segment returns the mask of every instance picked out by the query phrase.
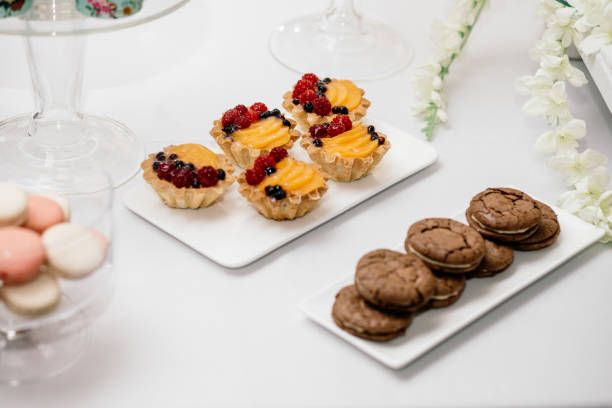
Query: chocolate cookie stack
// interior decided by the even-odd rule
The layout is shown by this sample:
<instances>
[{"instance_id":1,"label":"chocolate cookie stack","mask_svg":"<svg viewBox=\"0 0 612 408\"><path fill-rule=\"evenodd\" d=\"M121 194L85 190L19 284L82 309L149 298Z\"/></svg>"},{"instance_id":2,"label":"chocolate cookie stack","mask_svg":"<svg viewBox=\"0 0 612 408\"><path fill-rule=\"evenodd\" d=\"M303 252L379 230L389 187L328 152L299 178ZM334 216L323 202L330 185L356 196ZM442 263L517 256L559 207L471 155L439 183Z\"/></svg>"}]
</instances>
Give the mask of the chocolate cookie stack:
<instances>
[{"instance_id":1,"label":"chocolate cookie stack","mask_svg":"<svg viewBox=\"0 0 612 408\"><path fill-rule=\"evenodd\" d=\"M383 249L374 250L364 255L357 264L354 284L343 288L336 296L331 315L339 327L356 336L375 341L387 341L404 334L415 314L429 309L449 306L458 300L465 287L467 278L492 276L508 268L515 258L513 248L520 250L535 250L549 246L557 239L560 229L556 215L551 208L518 190L506 188L490 188L474 196L466 213L469 226L449 218L429 218L416 222L409 228L405 244L406 253Z\"/></svg>"}]
</instances>

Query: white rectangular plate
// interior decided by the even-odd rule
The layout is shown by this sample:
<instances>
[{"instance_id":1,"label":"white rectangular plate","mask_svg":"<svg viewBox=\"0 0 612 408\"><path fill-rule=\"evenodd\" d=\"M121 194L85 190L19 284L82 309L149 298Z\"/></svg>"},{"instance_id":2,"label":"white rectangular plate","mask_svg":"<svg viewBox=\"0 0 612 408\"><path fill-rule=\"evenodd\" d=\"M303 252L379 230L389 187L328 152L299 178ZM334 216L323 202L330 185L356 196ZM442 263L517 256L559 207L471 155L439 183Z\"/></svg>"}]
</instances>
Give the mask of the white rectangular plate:
<instances>
[{"instance_id":1,"label":"white rectangular plate","mask_svg":"<svg viewBox=\"0 0 612 408\"><path fill-rule=\"evenodd\" d=\"M392 146L381 162L368 177L349 183L328 182L329 190L314 209L303 217L292 221L273 221L261 216L236 190L236 183L221 201L207 208L196 210L173 209L164 205L150 186L140 177L134 187L125 194L124 203L131 210L156 226L217 263L232 268L242 267L251 263L355 206L387 188L432 164L437 160L438 154L428 143L411 136L391 125L378 121L368 121L386 134ZM308 156L300 146L294 146L290 154L300 160L309 161ZM215 151L219 150L212 139L200 142Z\"/></svg>"},{"instance_id":2,"label":"white rectangular plate","mask_svg":"<svg viewBox=\"0 0 612 408\"><path fill-rule=\"evenodd\" d=\"M557 213L561 228L561 234L553 246L537 251L527 252L515 251L514 263L505 271L493 277L469 280L461 297L457 302L446 308L429 310L415 318L405 335L386 343L373 342L356 337L338 328L330 316L336 293L342 288L353 283L354 273L307 298L300 306L302 310L308 317L375 359L393 369L399 369L407 365L521 290L538 280L598 240L604 235L603 231L562 210L551 206ZM455 219L466 222L462 211ZM361 254L355 254L357 259Z\"/></svg>"}]
</instances>

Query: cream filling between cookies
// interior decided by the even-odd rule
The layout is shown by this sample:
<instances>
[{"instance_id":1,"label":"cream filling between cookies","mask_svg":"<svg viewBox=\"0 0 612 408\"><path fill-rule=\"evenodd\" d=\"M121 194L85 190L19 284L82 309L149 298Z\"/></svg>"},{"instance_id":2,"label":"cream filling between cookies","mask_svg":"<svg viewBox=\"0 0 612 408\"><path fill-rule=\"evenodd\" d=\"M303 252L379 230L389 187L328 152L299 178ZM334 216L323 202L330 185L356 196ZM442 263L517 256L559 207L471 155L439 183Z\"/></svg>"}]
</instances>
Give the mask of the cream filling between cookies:
<instances>
[{"instance_id":1,"label":"cream filling between cookies","mask_svg":"<svg viewBox=\"0 0 612 408\"><path fill-rule=\"evenodd\" d=\"M480 227L486 230L501 234L513 235L514 234L520 234L525 232L529 230L531 227L526 228L512 231L498 230L488 227L484 225L480 222L472 215L471 214L471 219Z\"/></svg>"},{"instance_id":2,"label":"cream filling between cookies","mask_svg":"<svg viewBox=\"0 0 612 408\"><path fill-rule=\"evenodd\" d=\"M431 299L436 300L443 300L454 297L458 295L459 291L456 291L456 292L446 295L444 295L432 296Z\"/></svg>"},{"instance_id":3,"label":"cream filling between cookies","mask_svg":"<svg viewBox=\"0 0 612 408\"><path fill-rule=\"evenodd\" d=\"M436 261L421 254L415 250L413 248L409 243L408 250L424 261L431 264L451 269L461 269L468 268L474 266L474 264L449 264Z\"/></svg>"},{"instance_id":4,"label":"cream filling between cookies","mask_svg":"<svg viewBox=\"0 0 612 408\"><path fill-rule=\"evenodd\" d=\"M341 321L342 325L348 328L356 331L360 333L364 333L365 331L364 329L347 322L343 321Z\"/></svg>"}]
</instances>

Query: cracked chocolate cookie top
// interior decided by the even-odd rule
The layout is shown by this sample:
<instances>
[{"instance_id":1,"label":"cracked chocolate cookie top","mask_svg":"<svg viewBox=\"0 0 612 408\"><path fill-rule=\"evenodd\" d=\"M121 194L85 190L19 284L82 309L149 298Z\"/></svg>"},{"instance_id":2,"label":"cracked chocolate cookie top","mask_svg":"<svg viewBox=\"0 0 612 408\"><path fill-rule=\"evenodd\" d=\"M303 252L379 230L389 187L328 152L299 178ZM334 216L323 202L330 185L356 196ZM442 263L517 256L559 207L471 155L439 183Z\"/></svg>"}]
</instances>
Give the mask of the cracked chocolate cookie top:
<instances>
[{"instance_id":1,"label":"cracked chocolate cookie top","mask_svg":"<svg viewBox=\"0 0 612 408\"><path fill-rule=\"evenodd\" d=\"M355 285L361 296L378 306L398 310L415 310L427 303L435 289L435 278L429 268L417 257L411 254L406 254L385 249L378 249L365 254L359 261L356 269L355 280Z\"/></svg>"},{"instance_id":2,"label":"cracked chocolate cookie top","mask_svg":"<svg viewBox=\"0 0 612 408\"><path fill-rule=\"evenodd\" d=\"M405 244L406 250L417 253L431 261L447 265L471 265L480 261L484 255L484 241L481 235L471 227L457 221L446 218L427 218L413 224L409 229Z\"/></svg>"},{"instance_id":3,"label":"cracked chocolate cookie top","mask_svg":"<svg viewBox=\"0 0 612 408\"><path fill-rule=\"evenodd\" d=\"M353 285L350 285L340 290L336 296L336 299L332 309L332 314L335 320L340 324L342 328L348 328L352 332L356 332L368 335L381 335L402 332L411 322L413 318L413 314L409 313L404 314L388 313L381 311L370 305L361 297Z\"/></svg>"},{"instance_id":4,"label":"cracked chocolate cookie top","mask_svg":"<svg viewBox=\"0 0 612 408\"><path fill-rule=\"evenodd\" d=\"M489 188L473 197L467 212L472 217L485 228L494 230L494 232L515 231L525 230L534 226L541 220L541 210L537 205L535 200L526 194L518 190L509 188Z\"/></svg>"}]
</instances>

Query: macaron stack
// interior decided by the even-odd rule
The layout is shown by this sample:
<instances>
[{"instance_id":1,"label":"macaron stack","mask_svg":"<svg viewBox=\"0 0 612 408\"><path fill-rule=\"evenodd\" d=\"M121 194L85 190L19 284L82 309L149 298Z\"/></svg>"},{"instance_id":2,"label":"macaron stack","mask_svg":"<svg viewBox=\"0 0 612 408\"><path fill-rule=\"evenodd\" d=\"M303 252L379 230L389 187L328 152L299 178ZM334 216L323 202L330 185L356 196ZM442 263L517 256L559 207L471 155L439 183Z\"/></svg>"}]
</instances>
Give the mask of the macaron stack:
<instances>
[{"instance_id":1,"label":"macaron stack","mask_svg":"<svg viewBox=\"0 0 612 408\"><path fill-rule=\"evenodd\" d=\"M559 235L560 229L556 214L549 206L533 199L521 191L507 188L490 188L478 194L472 199L466 214L469 225L447 218L427 218L410 225L405 242L405 253L382 249L369 252L360 259L357 265L354 284L343 288L337 295L332 310L332 317L340 328L356 336L375 341L387 341L404 334L415 314L434 308L446 307L456 302L464 290L467 279L474 277L480 278L493 276L507 269L514 260L514 248L518 250L535 250L552 245Z\"/></svg>"},{"instance_id":2,"label":"macaron stack","mask_svg":"<svg viewBox=\"0 0 612 408\"><path fill-rule=\"evenodd\" d=\"M57 278L78 279L85 277L100 267L106 258L108 241L101 233L90 228L70 223L70 203L64 196L54 193L28 194L18 186L7 183L0 183L0 298L9 309L18 314L28 316L37 316L50 312L60 303L61 291Z\"/></svg>"}]
</instances>

